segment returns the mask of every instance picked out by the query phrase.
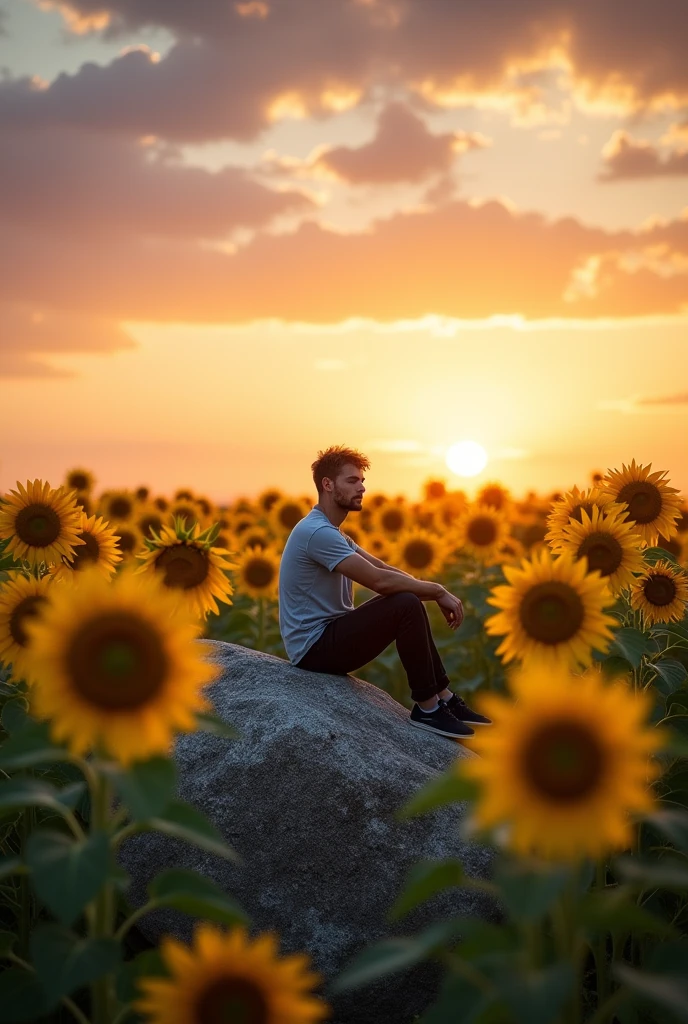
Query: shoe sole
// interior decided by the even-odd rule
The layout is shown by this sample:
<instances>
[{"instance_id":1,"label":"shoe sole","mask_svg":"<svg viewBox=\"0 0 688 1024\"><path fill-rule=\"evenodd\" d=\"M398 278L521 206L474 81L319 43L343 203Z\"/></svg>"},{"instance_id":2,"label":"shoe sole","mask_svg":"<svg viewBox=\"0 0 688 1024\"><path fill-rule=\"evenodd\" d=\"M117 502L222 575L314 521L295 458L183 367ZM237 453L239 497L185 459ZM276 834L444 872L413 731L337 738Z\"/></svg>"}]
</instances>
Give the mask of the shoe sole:
<instances>
[{"instance_id":1,"label":"shoe sole","mask_svg":"<svg viewBox=\"0 0 688 1024\"><path fill-rule=\"evenodd\" d=\"M432 725L410 720L410 724L415 727L443 736L454 739L467 739L474 735L474 732L464 733L454 733L446 732Z\"/></svg>"}]
</instances>

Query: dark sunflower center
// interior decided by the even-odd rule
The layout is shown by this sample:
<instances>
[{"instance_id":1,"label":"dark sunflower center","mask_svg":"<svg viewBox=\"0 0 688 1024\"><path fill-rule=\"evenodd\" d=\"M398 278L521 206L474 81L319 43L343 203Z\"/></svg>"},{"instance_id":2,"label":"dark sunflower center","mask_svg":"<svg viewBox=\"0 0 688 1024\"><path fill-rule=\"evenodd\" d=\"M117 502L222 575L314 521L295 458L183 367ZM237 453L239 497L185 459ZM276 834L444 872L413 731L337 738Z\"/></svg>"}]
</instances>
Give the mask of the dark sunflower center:
<instances>
[{"instance_id":1,"label":"dark sunflower center","mask_svg":"<svg viewBox=\"0 0 688 1024\"><path fill-rule=\"evenodd\" d=\"M190 589L203 583L209 573L209 563L207 553L201 549L180 543L171 547L166 548L156 560L156 567L165 573L163 581L168 587L175 587L183 589Z\"/></svg>"},{"instance_id":2,"label":"dark sunflower center","mask_svg":"<svg viewBox=\"0 0 688 1024\"><path fill-rule=\"evenodd\" d=\"M303 518L303 510L298 504L286 504L280 509L279 516L279 520L281 525L286 528L291 529Z\"/></svg>"},{"instance_id":3,"label":"dark sunflower center","mask_svg":"<svg viewBox=\"0 0 688 1024\"><path fill-rule=\"evenodd\" d=\"M29 638L24 628L24 624L28 618L37 618L40 614L39 608L41 604L47 602L47 598L37 595L33 595L25 598L16 605L11 614L9 620L9 630L12 637L15 642L22 647L27 646Z\"/></svg>"},{"instance_id":4,"label":"dark sunflower center","mask_svg":"<svg viewBox=\"0 0 688 1024\"><path fill-rule=\"evenodd\" d=\"M592 510L594 506L593 504L588 502L589 503L580 503L574 506L572 510L569 513L569 517L582 524L582 519L581 510L585 511L589 517L592 517Z\"/></svg>"},{"instance_id":5,"label":"dark sunflower center","mask_svg":"<svg viewBox=\"0 0 688 1024\"><path fill-rule=\"evenodd\" d=\"M605 768L605 753L596 736L583 724L566 720L545 723L532 734L522 752L522 768L528 783L537 794L548 800L565 803L578 801L590 796L599 787Z\"/></svg>"},{"instance_id":6,"label":"dark sunflower center","mask_svg":"<svg viewBox=\"0 0 688 1024\"><path fill-rule=\"evenodd\" d=\"M264 495L262 501L262 505L265 511L269 511L275 503L279 500L280 494L277 490L273 492L269 492Z\"/></svg>"},{"instance_id":7,"label":"dark sunflower center","mask_svg":"<svg viewBox=\"0 0 688 1024\"><path fill-rule=\"evenodd\" d=\"M144 536L147 537L152 536L149 531L152 529L159 534L162 528L163 522L161 517L151 514L152 515L144 516L139 522L139 527Z\"/></svg>"},{"instance_id":8,"label":"dark sunflower center","mask_svg":"<svg viewBox=\"0 0 688 1024\"><path fill-rule=\"evenodd\" d=\"M602 576L608 576L615 572L621 564L623 557L623 550L617 539L607 532L597 532L586 536L578 549L577 558L588 557L588 571L599 570Z\"/></svg>"},{"instance_id":9,"label":"dark sunflower center","mask_svg":"<svg viewBox=\"0 0 688 1024\"><path fill-rule=\"evenodd\" d=\"M539 523L531 523L525 528L523 535L523 542L525 546L529 548L545 539L546 535L546 527Z\"/></svg>"},{"instance_id":10,"label":"dark sunflower center","mask_svg":"<svg viewBox=\"0 0 688 1024\"><path fill-rule=\"evenodd\" d=\"M112 499L109 504L109 512L112 517L118 519L126 519L132 514L132 503L127 497L119 496Z\"/></svg>"},{"instance_id":11,"label":"dark sunflower center","mask_svg":"<svg viewBox=\"0 0 688 1024\"><path fill-rule=\"evenodd\" d=\"M426 541L416 540L410 542L405 546L404 553L406 561L411 567L419 569L424 569L432 562L434 555L433 547Z\"/></svg>"},{"instance_id":12,"label":"dark sunflower center","mask_svg":"<svg viewBox=\"0 0 688 1024\"><path fill-rule=\"evenodd\" d=\"M270 1017L268 1004L263 993L254 983L247 979L227 977L219 979L208 986L201 992L194 1008L193 1024L267 1024Z\"/></svg>"},{"instance_id":13,"label":"dark sunflower center","mask_svg":"<svg viewBox=\"0 0 688 1024\"><path fill-rule=\"evenodd\" d=\"M65 661L71 684L88 703L102 709L116 711L134 710L147 704L162 688L168 672L168 660L159 636L151 626L134 615L123 612L107 612L81 625L70 642Z\"/></svg>"},{"instance_id":14,"label":"dark sunflower center","mask_svg":"<svg viewBox=\"0 0 688 1024\"><path fill-rule=\"evenodd\" d=\"M651 483L647 481L634 481L625 485L620 491L616 500L628 504L628 519L644 525L653 522L662 511L662 499L659 490Z\"/></svg>"},{"instance_id":15,"label":"dark sunflower center","mask_svg":"<svg viewBox=\"0 0 688 1024\"><path fill-rule=\"evenodd\" d=\"M32 547L45 547L54 543L59 537L61 530L61 522L59 516L53 508L42 503L34 503L18 511L15 522L15 531L20 540Z\"/></svg>"},{"instance_id":16,"label":"dark sunflower center","mask_svg":"<svg viewBox=\"0 0 688 1024\"><path fill-rule=\"evenodd\" d=\"M384 511L382 515L381 520L383 527L386 531L393 532L399 531L402 527L404 523L404 515L399 509L392 508Z\"/></svg>"},{"instance_id":17,"label":"dark sunflower center","mask_svg":"<svg viewBox=\"0 0 688 1024\"><path fill-rule=\"evenodd\" d=\"M69 488L79 490L85 490L88 486L89 481L85 474L76 472L69 476L68 483Z\"/></svg>"},{"instance_id":18,"label":"dark sunflower center","mask_svg":"<svg viewBox=\"0 0 688 1024\"><path fill-rule=\"evenodd\" d=\"M184 518L186 528L197 521L197 513L193 508L183 505L176 505L173 511L173 515L176 517L178 516Z\"/></svg>"},{"instance_id":19,"label":"dark sunflower center","mask_svg":"<svg viewBox=\"0 0 688 1024\"><path fill-rule=\"evenodd\" d=\"M137 535L132 531L125 529L117 530L117 536L119 540L120 548L122 552L129 553L136 549L138 542Z\"/></svg>"},{"instance_id":20,"label":"dark sunflower center","mask_svg":"<svg viewBox=\"0 0 688 1024\"><path fill-rule=\"evenodd\" d=\"M444 496L446 492L446 489L444 483L440 481L433 481L428 484L427 491L427 497L430 499L438 499Z\"/></svg>"},{"instance_id":21,"label":"dark sunflower center","mask_svg":"<svg viewBox=\"0 0 688 1024\"><path fill-rule=\"evenodd\" d=\"M484 503L498 510L501 509L504 503L504 493L497 488L489 488L482 492L481 498Z\"/></svg>"},{"instance_id":22,"label":"dark sunflower center","mask_svg":"<svg viewBox=\"0 0 688 1024\"><path fill-rule=\"evenodd\" d=\"M646 599L650 604L657 606L664 606L669 604L675 599L677 591L676 585L673 578L662 574L650 574L643 587L643 592Z\"/></svg>"},{"instance_id":23,"label":"dark sunflower center","mask_svg":"<svg viewBox=\"0 0 688 1024\"><path fill-rule=\"evenodd\" d=\"M490 518L486 516L477 516L470 521L467 531L467 536L472 543L477 546L489 546L495 542L497 535L497 528L495 522Z\"/></svg>"},{"instance_id":24,"label":"dark sunflower center","mask_svg":"<svg viewBox=\"0 0 688 1024\"><path fill-rule=\"evenodd\" d=\"M275 573L273 564L261 558L253 558L247 562L244 568L244 574L246 582L250 585L257 588L266 588L273 582Z\"/></svg>"},{"instance_id":25,"label":"dark sunflower center","mask_svg":"<svg viewBox=\"0 0 688 1024\"><path fill-rule=\"evenodd\" d=\"M100 548L98 543L92 533L85 531L77 536L84 541L84 544L77 546L75 549L74 555L70 563L70 567L75 570L80 570L93 563L98 561L100 552Z\"/></svg>"},{"instance_id":26,"label":"dark sunflower center","mask_svg":"<svg viewBox=\"0 0 688 1024\"><path fill-rule=\"evenodd\" d=\"M568 641L580 630L584 619L584 606L578 593L566 583L554 579L534 585L523 597L519 611L520 621L526 633L535 640L545 644L553 645Z\"/></svg>"}]
</instances>

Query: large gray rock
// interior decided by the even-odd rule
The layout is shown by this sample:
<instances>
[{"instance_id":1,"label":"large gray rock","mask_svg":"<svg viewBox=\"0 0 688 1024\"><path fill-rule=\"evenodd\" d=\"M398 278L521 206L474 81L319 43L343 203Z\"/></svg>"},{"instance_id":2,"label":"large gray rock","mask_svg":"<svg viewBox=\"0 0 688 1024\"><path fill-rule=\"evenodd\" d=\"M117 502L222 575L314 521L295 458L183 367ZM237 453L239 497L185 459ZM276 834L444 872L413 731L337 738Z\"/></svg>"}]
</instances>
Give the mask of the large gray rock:
<instances>
[{"instance_id":1,"label":"large gray rock","mask_svg":"<svg viewBox=\"0 0 688 1024\"><path fill-rule=\"evenodd\" d=\"M327 979L321 993L329 1000L337 1024L406 1024L434 1000L441 971L436 964L427 964L339 997L331 997L326 986L359 949L382 937L412 933L439 917L465 913L491 916L491 910L473 890L456 890L437 896L393 927L384 921L411 865L421 858L460 857L469 875L485 877L491 860L487 850L463 841L458 833L464 805L453 805L402 823L394 819L395 810L458 757L475 757L459 742L410 727L408 710L380 689L355 677L314 673L293 667L284 660L224 642L202 640L210 658L222 665L222 675L206 690L218 715L241 731L242 740L226 740L203 732L178 737L174 753L180 772L180 796L205 812L244 861L241 867L154 832L135 836L122 845L121 861L133 880L127 896L135 906L144 901L147 882L160 871L171 866L192 868L215 880L237 899L253 920L252 934L274 927L281 937L280 953L309 952L313 967ZM140 927L152 941L168 931L189 941L193 919L171 911L158 911L141 919Z\"/></svg>"}]
</instances>

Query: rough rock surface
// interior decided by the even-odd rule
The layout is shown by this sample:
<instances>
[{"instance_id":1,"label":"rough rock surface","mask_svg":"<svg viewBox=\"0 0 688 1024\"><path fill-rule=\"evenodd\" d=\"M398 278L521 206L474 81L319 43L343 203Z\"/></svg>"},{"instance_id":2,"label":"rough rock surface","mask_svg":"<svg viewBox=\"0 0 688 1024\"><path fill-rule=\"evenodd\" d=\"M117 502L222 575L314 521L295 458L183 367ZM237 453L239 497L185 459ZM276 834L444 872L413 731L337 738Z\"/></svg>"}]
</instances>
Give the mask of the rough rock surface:
<instances>
[{"instance_id":1,"label":"rough rock surface","mask_svg":"<svg viewBox=\"0 0 688 1024\"><path fill-rule=\"evenodd\" d=\"M223 642L202 639L210 658L222 665L222 675L206 690L218 715L241 731L241 740L227 740L202 732L179 737L174 751L180 774L180 796L205 812L244 861L241 867L154 832L134 836L122 846L121 860L133 879L127 895L134 906L144 901L147 882L160 871L172 866L197 869L233 895L252 918L252 934L274 927L280 935L280 953L307 952L325 980L320 992L332 1006L335 1024L407 1024L434 1000L441 971L431 962L340 996L330 996L326 985L362 947L379 938L412 933L440 917L466 913L491 916L491 909L471 890L454 890L436 897L393 926L384 920L412 863L423 858L460 857L469 875L486 877L491 859L487 850L461 840L458 828L465 809L459 804L399 823L393 813L426 783L460 757L473 756L461 743L409 726L409 711L376 686L350 676L320 674L298 669L282 659ZM151 941L167 931L189 941L194 919L173 911L158 911L141 919L139 926Z\"/></svg>"}]
</instances>

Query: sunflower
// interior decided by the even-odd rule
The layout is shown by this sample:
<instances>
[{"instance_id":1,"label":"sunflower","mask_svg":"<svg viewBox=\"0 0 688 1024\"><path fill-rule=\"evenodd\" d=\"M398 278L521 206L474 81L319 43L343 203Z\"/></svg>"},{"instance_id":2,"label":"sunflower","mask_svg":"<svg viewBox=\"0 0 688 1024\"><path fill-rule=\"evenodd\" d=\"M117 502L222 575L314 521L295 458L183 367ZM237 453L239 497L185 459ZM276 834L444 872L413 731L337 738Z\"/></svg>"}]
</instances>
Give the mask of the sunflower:
<instances>
[{"instance_id":1,"label":"sunflower","mask_svg":"<svg viewBox=\"0 0 688 1024\"><path fill-rule=\"evenodd\" d=\"M526 550L531 551L536 550L546 542L546 535L547 531L545 521L537 515L533 516L520 517L519 520L512 523L511 528L512 533L523 545Z\"/></svg>"},{"instance_id":2,"label":"sunflower","mask_svg":"<svg viewBox=\"0 0 688 1024\"><path fill-rule=\"evenodd\" d=\"M170 977L144 977L139 982L141 995L134 1005L149 1024L207 1024L241 1022L248 1024L311 1024L328 1018L330 1011L328 1004L312 994L313 988L322 981L322 976L310 970L310 955L301 953L278 957L278 935L273 931L262 933L252 940L243 926L237 926L227 932L214 925L201 922L196 925L191 949L169 936L163 936L159 949Z\"/></svg>"},{"instance_id":3,"label":"sunflower","mask_svg":"<svg viewBox=\"0 0 688 1024\"><path fill-rule=\"evenodd\" d=\"M230 521L230 527L234 535L238 537L256 525L255 516L247 514L239 514Z\"/></svg>"},{"instance_id":4,"label":"sunflower","mask_svg":"<svg viewBox=\"0 0 688 1024\"><path fill-rule=\"evenodd\" d=\"M134 516L140 504L132 492L124 489L104 492L100 497L97 508L97 513L109 521L129 522Z\"/></svg>"},{"instance_id":5,"label":"sunflower","mask_svg":"<svg viewBox=\"0 0 688 1024\"><path fill-rule=\"evenodd\" d=\"M506 514L491 506L474 503L468 506L464 513L460 516L452 530L452 543L455 549L467 552L482 561L487 563L496 561L498 551L501 545L509 536L509 527Z\"/></svg>"},{"instance_id":6,"label":"sunflower","mask_svg":"<svg viewBox=\"0 0 688 1024\"><path fill-rule=\"evenodd\" d=\"M441 531L443 527L438 515L439 509L439 501L424 501L426 502L415 503L411 507L413 525L437 533Z\"/></svg>"},{"instance_id":7,"label":"sunflower","mask_svg":"<svg viewBox=\"0 0 688 1024\"><path fill-rule=\"evenodd\" d=\"M604 480L603 501L621 503L627 508L629 522L633 523L635 528L647 545L655 544L660 533L667 538L673 537L677 532L677 521L680 517L682 501L676 488L669 487L664 479L666 471L650 473L651 463L644 467L637 465L634 459L630 466L622 465L622 470L609 471Z\"/></svg>"},{"instance_id":8,"label":"sunflower","mask_svg":"<svg viewBox=\"0 0 688 1024\"><path fill-rule=\"evenodd\" d=\"M205 618L208 612L220 613L215 598L227 604L231 604L232 584L225 571L233 567L233 563L226 561L229 552L219 547L212 546L213 531L218 532L215 526L202 533L197 523L187 529L180 520L176 520L175 527L164 526L160 534L153 539L143 541L147 550L136 555L143 563L135 572L150 575L159 574L165 586L173 590L199 618Z\"/></svg>"},{"instance_id":9,"label":"sunflower","mask_svg":"<svg viewBox=\"0 0 688 1024\"><path fill-rule=\"evenodd\" d=\"M144 538L149 538L153 536L152 531L159 533L163 526L166 520L164 513L151 503L143 507L136 516L134 524Z\"/></svg>"},{"instance_id":10,"label":"sunflower","mask_svg":"<svg viewBox=\"0 0 688 1024\"><path fill-rule=\"evenodd\" d=\"M506 635L496 652L506 663L516 658L525 661L539 655L554 668L590 664L592 648L605 651L613 637L610 627L618 624L617 620L603 612L603 608L614 602L605 581L597 570L588 574L585 560L576 561L568 551L553 559L547 548L543 548L528 559L523 559L520 568L505 565L502 570L509 584L493 587L486 602L502 610L485 620L485 630L492 635Z\"/></svg>"},{"instance_id":11,"label":"sunflower","mask_svg":"<svg viewBox=\"0 0 688 1024\"><path fill-rule=\"evenodd\" d=\"M587 559L588 571L598 570L616 596L636 578L632 574L642 572L646 564L640 549L641 540L632 523L623 521L625 514L606 514L597 506L593 506L591 516L582 508L580 524L572 519L568 527L564 528L561 542L561 551L570 551L576 559Z\"/></svg>"},{"instance_id":12,"label":"sunflower","mask_svg":"<svg viewBox=\"0 0 688 1024\"><path fill-rule=\"evenodd\" d=\"M392 556L392 543L389 539L378 533L370 533L365 536L364 543L360 545L363 549L377 558L387 563Z\"/></svg>"},{"instance_id":13,"label":"sunflower","mask_svg":"<svg viewBox=\"0 0 688 1024\"><path fill-rule=\"evenodd\" d=\"M203 526L205 522L205 518L195 500L185 499L176 499L169 507L167 511L166 518L167 524L172 524L175 518L182 518L186 520L186 525L189 526L196 523Z\"/></svg>"},{"instance_id":14,"label":"sunflower","mask_svg":"<svg viewBox=\"0 0 688 1024\"><path fill-rule=\"evenodd\" d=\"M260 547L264 548L268 546L270 542L267 530L263 527L257 525L253 525L248 527L243 531L236 535L234 547L242 549L250 547Z\"/></svg>"},{"instance_id":15,"label":"sunflower","mask_svg":"<svg viewBox=\"0 0 688 1024\"><path fill-rule=\"evenodd\" d=\"M74 490L78 492L91 492L95 484L95 479L92 473L85 469L81 468L76 468L67 472L65 478L65 486L67 490Z\"/></svg>"},{"instance_id":16,"label":"sunflower","mask_svg":"<svg viewBox=\"0 0 688 1024\"><path fill-rule=\"evenodd\" d=\"M514 564L521 561L525 554L525 547L516 537L510 536L503 541L498 550L496 555L496 559L499 564Z\"/></svg>"},{"instance_id":17,"label":"sunflower","mask_svg":"<svg viewBox=\"0 0 688 1024\"><path fill-rule=\"evenodd\" d=\"M92 749L102 749L123 764L169 752L174 732L195 730L195 712L210 709L199 689L213 680L220 669L201 658L201 650L193 642L199 636L199 626L157 578L139 579L127 568L109 583L96 568L86 569L78 586L61 586L39 618L25 623L29 639L26 657L28 676L33 688L32 710L38 718L49 719L54 739L65 742L78 755Z\"/></svg>"},{"instance_id":18,"label":"sunflower","mask_svg":"<svg viewBox=\"0 0 688 1024\"><path fill-rule=\"evenodd\" d=\"M462 762L456 769L479 783L475 812L478 825L487 828L506 824L507 844L520 855L534 853L552 860L573 861L584 857L597 858L629 846L633 835L632 814L649 812L655 803L649 784L660 772L651 755L660 748L665 737L660 729L646 727L652 700L644 693L633 693L625 679L605 684L598 665L579 676L537 660L512 673L509 683L514 699L489 693L477 698L481 710L493 720L493 728L474 737L472 748L481 756Z\"/></svg>"},{"instance_id":19,"label":"sunflower","mask_svg":"<svg viewBox=\"0 0 688 1024\"><path fill-rule=\"evenodd\" d=\"M349 525L348 523L342 528L340 528L343 535L348 537L356 544L362 546L363 536L363 531L356 525Z\"/></svg>"},{"instance_id":20,"label":"sunflower","mask_svg":"<svg viewBox=\"0 0 688 1024\"><path fill-rule=\"evenodd\" d=\"M424 483L423 488L424 501L432 501L443 498L447 494L445 480L441 479L430 479Z\"/></svg>"},{"instance_id":21,"label":"sunflower","mask_svg":"<svg viewBox=\"0 0 688 1024\"><path fill-rule=\"evenodd\" d=\"M674 621L680 621L685 613L688 600L688 580L684 571L678 569L667 560L659 560L631 585L631 607L642 612L643 620L647 626Z\"/></svg>"},{"instance_id":22,"label":"sunflower","mask_svg":"<svg viewBox=\"0 0 688 1024\"><path fill-rule=\"evenodd\" d=\"M563 531L573 522L582 523L581 512L585 511L591 516L593 509L598 508L605 514L625 511L621 505L608 502L603 498L603 491L598 487L592 487L581 491L575 484L571 491L566 492L561 499L554 501L547 515L548 529L546 535L546 539L553 551L558 554L562 549Z\"/></svg>"},{"instance_id":23,"label":"sunflower","mask_svg":"<svg viewBox=\"0 0 688 1024\"><path fill-rule=\"evenodd\" d=\"M143 485L136 488L135 492L135 496L138 501L143 502L147 501L149 497L150 491L149 487Z\"/></svg>"},{"instance_id":24,"label":"sunflower","mask_svg":"<svg viewBox=\"0 0 688 1024\"><path fill-rule=\"evenodd\" d=\"M446 545L439 537L424 529L415 527L405 531L397 538L394 544L391 557L397 566L412 575L420 578L433 577L441 571L447 558L448 553Z\"/></svg>"},{"instance_id":25,"label":"sunflower","mask_svg":"<svg viewBox=\"0 0 688 1024\"><path fill-rule=\"evenodd\" d=\"M412 525L410 512L402 504L389 500L375 507L371 520L371 528L382 534L389 539L395 539L406 529Z\"/></svg>"},{"instance_id":26,"label":"sunflower","mask_svg":"<svg viewBox=\"0 0 688 1024\"><path fill-rule=\"evenodd\" d=\"M145 542L144 537L138 528L132 522L131 524L121 523L113 524L112 528L113 534L119 546L125 561L130 561L143 549Z\"/></svg>"},{"instance_id":27,"label":"sunflower","mask_svg":"<svg viewBox=\"0 0 688 1024\"><path fill-rule=\"evenodd\" d=\"M307 503L300 498L291 498L283 496L274 503L268 513L268 517L274 532L278 537L290 533L294 527L310 510Z\"/></svg>"},{"instance_id":28,"label":"sunflower","mask_svg":"<svg viewBox=\"0 0 688 1024\"><path fill-rule=\"evenodd\" d=\"M62 556L72 557L76 547L83 543L78 536L82 514L74 499L75 493L60 487L52 490L49 483L36 478L32 483L28 480L25 488L17 481L18 490L9 492L12 497L4 496L0 503L0 540L10 539L6 551L14 556L15 560L26 560L33 568L44 563L59 562Z\"/></svg>"},{"instance_id":29,"label":"sunflower","mask_svg":"<svg viewBox=\"0 0 688 1024\"><path fill-rule=\"evenodd\" d=\"M487 482L478 492L476 496L476 503L489 506L499 511L507 509L511 502L511 497L509 491L499 483L495 482Z\"/></svg>"},{"instance_id":30,"label":"sunflower","mask_svg":"<svg viewBox=\"0 0 688 1024\"><path fill-rule=\"evenodd\" d=\"M262 512L269 512L274 504L283 497L283 495L279 488L271 487L258 494L257 503Z\"/></svg>"},{"instance_id":31,"label":"sunflower","mask_svg":"<svg viewBox=\"0 0 688 1024\"><path fill-rule=\"evenodd\" d=\"M51 595L52 579L50 575L46 575L39 579L16 571L9 580L5 581L0 589L0 659L5 665L12 663L12 674L15 680L22 678L24 673L24 661L29 639L25 627L28 620L39 616L50 600Z\"/></svg>"},{"instance_id":32,"label":"sunflower","mask_svg":"<svg viewBox=\"0 0 688 1024\"><path fill-rule=\"evenodd\" d=\"M76 549L73 557L69 560L63 557L61 566L57 566L53 574L55 579L71 577L91 566L96 566L106 579L110 579L116 570L117 564L123 560L119 547L120 539L117 532L100 517L93 516L88 517L82 512L79 536L84 544Z\"/></svg>"},{"instance_id":33,"label":"sunflower","mask_svg":"<svg viewBox=\"0 0 688 1024\"><path fill-rule=\"evenodd\" d=\"M235 575L237 590L255 599L262 598L276 599L278 591L278 579L280 559L274 548L249 547L240 553L236 558L236 568Z\"/></svg>"}]
</instances>

